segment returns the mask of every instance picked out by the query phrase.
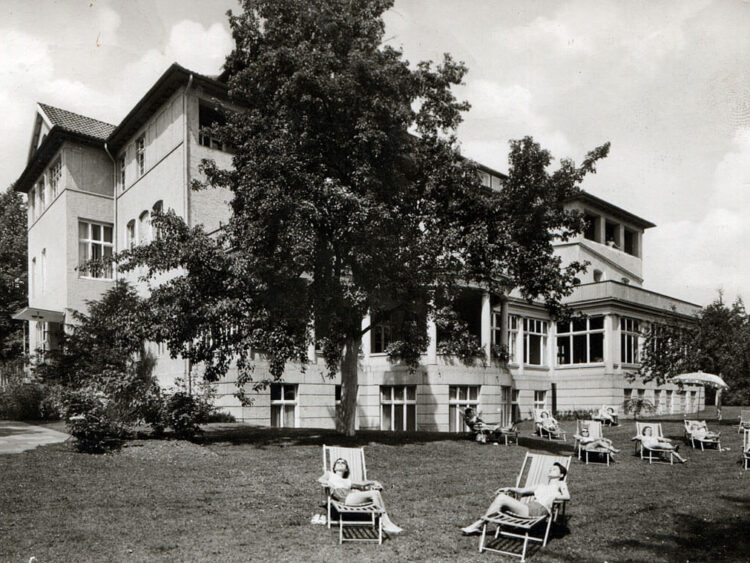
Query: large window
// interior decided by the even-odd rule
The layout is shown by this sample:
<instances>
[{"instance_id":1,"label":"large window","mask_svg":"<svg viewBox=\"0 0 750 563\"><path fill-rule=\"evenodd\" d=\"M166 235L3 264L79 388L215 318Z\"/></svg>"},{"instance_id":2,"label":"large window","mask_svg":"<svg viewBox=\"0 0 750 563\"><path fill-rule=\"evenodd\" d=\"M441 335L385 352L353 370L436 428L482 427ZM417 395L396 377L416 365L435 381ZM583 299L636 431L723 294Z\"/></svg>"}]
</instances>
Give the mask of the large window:
<instances>
[{"instance_id":1,"label":"large window","mask_svg":"<svg viewBox=\"0 0 750 563\"><path fill-rule=\"evenodd\" d=\"M137 176L138 177L142 176L145 172L145 136L141 135L135 142L135 157Z\"/></svg>"},{"instance_id":2,"label":"large window","mask_svg":"<svg viewBox=\"0 0 750 563\"><path fill-rule=\"evenodd\" d=\"M126 245L126 249L131 249L135 246L136 242L135 220L133 219L127 223L126 228L126 239L125 241Z\"/></svg>"},{"instance_id":3,"label":"large window","mask_svg":"<svg viewBox=\"0 0 750 563\"><path fill-rule=\"evenodd\" d=\"M119 185L121 191L124 191L126 187L126 162L124 155L118 159L117 174L117 181Z\"/></svg>"},{"instance_id":4,"label":"large window","mask_svg":"<svg viewBox=\"0 0 750 563\"><path fill-rule=\"evenodd\" d=\"M547 405L546 404L546 394L547 394L546 390L534 390L534 409L539 410L546 409Z\"/></svg>"},{"instance_id":5,"label":"large window","mask_svg":"<svg viewBox=\"0 0 750 563\"><path fill-rule=\"evenodd\" d=\"M518 363L517 351L518 317L514 315L508 315L508 343L509 363ZM500 312L493 313L493 344L497 346L501 345L502 316Z\"/></svg>"},{"instance_id":6,"label":"large window","mask_svg":"<svg viewBox=\"0 0 750 563\"><path fill-rule=\"evenodd\" d=\"M476 410L478 409L479 399L480 386L460 385L462 386L449 386L449 432L460 432L469 431L465 425L463 415L466 408L470 406Z\"/></svg>"},{"instance_id":7,"label":"large window","mask_svg":"<svg viewBox=\"0 0 750 563\"><path fill-rule=\"evenodd\" d=\"M291 384L283 384L275 383L271 385L271 427L290 428L296 427L297 395L297 385Z\"/></svg>"},{"instance_id":8,"label":"large window","mask_svg":"<svg viewBox=\"0 0 750 563\"><path fill-rule=\"evenodd\" d=\"M79 226L79 275L94 278L112 278L112 266L111 259L113 251L112 225L80 221ZM106 260L103 264L90 266L86 263L91 260L102 260Z\"/></svg>"},{"instance_id":9,"label":"large window","mask_svg":"<svg viewBox=\"0 0 750 563\"><path fill-rule=\"evenodd\" d=\"M58 158L52 165L49 169L48 174L48 180L50 192L50 200L54 199L57 195L59 191L62 167L60 158Z\"/></svg>"},{"instance_id":10,"label":"large window","mask_svg":"<svg viewBox=\"0 0 750 563\"><path fill-rule=\"evenodd\" d=\"M216 125L224 125L226 122L225 118L219 111L202 104L199 107L199 144L203 146L219 150L227 150L228 147L214 134L209 130Z\"/></svg>"},{"instance_id":11,"label":"large window","mask_svg":"<svg viewBox=\"0 0 750 563\"><path fill-rule=\"evenodd\" d=\"M523 318L524 332L524 363L531 365L544 365L546 356L548 322L535 319L529 319Z\"/></svg>"},{"instance_id":12,"label":"large window","mask_svg":"<svg viewBox=\"0 0 750 563\"><path fill-rule=\"evenodd\" d=\"M578 318L569 321L557 323L557 364L562 365L596 363L603 362L604 354L604 316L595 316L594 317Z\"/></svg>"},{"instance_id":13,"label":"large window","mask_svg":"<svg viewBox=\"0 0 750 563\"><path fill-rule=\"evenodd\" d=\"M381 430L416 430L416 385L399 385L395 386L385 385L380 387L381 395Z\"/></svg>"},{"instance_id":14,"label":"large window","mask_svg":"<svg viewBox=\"0 0 750 563\"><path fill-rule=\"evenodd\" d=\"M39 208L40 214L44 210L45 206L45 190L44 181L40 180L37 184L36 192L37 192L39 200Z\"/></svg>"},{"instance_id":15,"label":"large window","mask_svg":"<svg viewBox=\"0 0 750 563\"><path fill-rule=\"evenodd\" d=\"M511 386L501 386L501 394L500 417L500 423L503 425L508 425L513 421L512 404L512 397L513 395Z\"/></svg>"},{"instance_id":16,"label":"large window","mask_svg":"<svg viewBox=\"0 0 750 563\"><path fill-rule=\"evenodd\" d=\"M621 363L631 364L639 362L639 346L640 328L638 319L626 318L620 318Z\"/></svg>"},{"instance_id":17,"label":"large window","mask_svg":"<svg viewBox=\"0 0 750 563\"><path fill-rule=\"evenodd\" d=\"M391 341L391 331L390 326L384 323L373 325L371 331L371 353L377 354L386 353L388 347Z\"/></svg>"},{"instance_id":18,"label":"large window","mask_svg":"<svg viewBox=\"0 0 750 563\"><path fill-rule=\"evenodd\" d=\"M138 224L138 243L147 243L150 241L151 231L150 219L150 215L149 211L144 211L139 215Z\"/></svg>"}]
</instances>

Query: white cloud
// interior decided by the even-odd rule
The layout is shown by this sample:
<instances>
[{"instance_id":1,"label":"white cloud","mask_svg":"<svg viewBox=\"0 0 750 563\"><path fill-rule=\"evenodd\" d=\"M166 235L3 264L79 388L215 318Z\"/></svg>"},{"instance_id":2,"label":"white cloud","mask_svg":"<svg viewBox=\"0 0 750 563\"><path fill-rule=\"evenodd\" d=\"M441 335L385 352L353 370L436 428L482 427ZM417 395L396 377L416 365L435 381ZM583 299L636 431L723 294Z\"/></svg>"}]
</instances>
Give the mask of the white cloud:
<instances>
[{"instance_id":1,"label":"white cloud","mask_svg":"<svg viewBox=\"0 0 750 563\"><path fill-rule=\"evenodd\" d=\"M713 184L705 194L705 215L697 222L681 221L664 224L648 234L644 249L645 253L644 264L647 270L647 278L665 286L670 284L681 288L681 293L703 304L715 298L717 289L723 289L728 299L733 300L735 296L746 294L750 286L750 253L747 248L750 237L750 223L747 219L750 214L750 129L736 132L732 148L716 166Z\"/></svg>"}]
</instances>

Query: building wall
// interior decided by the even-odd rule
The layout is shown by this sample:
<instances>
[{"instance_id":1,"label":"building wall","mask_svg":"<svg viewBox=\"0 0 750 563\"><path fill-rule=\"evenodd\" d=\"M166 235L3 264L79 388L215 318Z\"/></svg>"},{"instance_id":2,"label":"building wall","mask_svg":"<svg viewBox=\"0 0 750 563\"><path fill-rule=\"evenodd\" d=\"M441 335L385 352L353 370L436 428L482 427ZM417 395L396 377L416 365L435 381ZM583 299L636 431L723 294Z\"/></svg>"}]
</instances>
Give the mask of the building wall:
<instances>
[{"instance_id":1,"label":"building wall","mask_svg":"<svg viewBox=\"0 0 750 563\"><path fill-rule=\"evenodd\" d=\"M114 192L113 175L113 163L104 150L97 148L65 142L64 149L63 165L66 170L65 183L66 188L103 195L112 196Z\"/></svg>"},{"instance_id":2,"label":"building wall","mask_svg":"<svg viewBox=\"0 0 750 563\"><path fill-rule=\"evenodd\" d=\"M213 232L222 224L227 224L231 213L230 204L232 195L230 190L223 188L210 188L198 191L188 189L189 205L189 222L190 226L203 225L207 232ZM203 159L213 160L219 168L228 169L232 167L232 155L227 152L203 146L199 143L199 106L202 98L194 90L190 90L186 96L188 123L189 180L205 181L205 175L200 174L199 167ZM210 99L205 103L213 103Z\"/></svg>"}]
</instances>

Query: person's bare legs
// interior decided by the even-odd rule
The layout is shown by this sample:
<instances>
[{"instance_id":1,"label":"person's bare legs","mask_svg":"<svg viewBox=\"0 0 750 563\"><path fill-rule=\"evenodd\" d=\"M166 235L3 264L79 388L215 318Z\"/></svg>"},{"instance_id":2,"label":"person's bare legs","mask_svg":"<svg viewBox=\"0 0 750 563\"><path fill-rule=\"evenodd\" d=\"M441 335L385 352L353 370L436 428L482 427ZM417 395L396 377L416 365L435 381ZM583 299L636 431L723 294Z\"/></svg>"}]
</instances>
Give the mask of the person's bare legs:
<instances>
[{"instance_id":1,"label":"person's bare legs","mask_svg":"<svg viewBox=\"0 0 750 563\"><path fill-rule=\"evenodd\" d=\"M383 529L386 533L396 534L404 531L392 522L385 510L385 505L379 490L370 490L368 491L358 491L349 493L346 498L346 504L350 504L354 505L372 502L375 506L383 511L381 518Z\"/></svg>"},{"instance_id":2,"label":"person's bare legs","mask_svg":"<svg viewBox=\"0 0 750 563\"><path fill-rule=\"evenodd\" d=\"M528 505L505 493L500 493L495 498L485 513L485 516L491 516L506 509L525 518L529 516L529 510ZM479 519L470 525L461 530L466 534L470 534L478 532L482 525L483 519Z\"/></svg>"}]
</instances>

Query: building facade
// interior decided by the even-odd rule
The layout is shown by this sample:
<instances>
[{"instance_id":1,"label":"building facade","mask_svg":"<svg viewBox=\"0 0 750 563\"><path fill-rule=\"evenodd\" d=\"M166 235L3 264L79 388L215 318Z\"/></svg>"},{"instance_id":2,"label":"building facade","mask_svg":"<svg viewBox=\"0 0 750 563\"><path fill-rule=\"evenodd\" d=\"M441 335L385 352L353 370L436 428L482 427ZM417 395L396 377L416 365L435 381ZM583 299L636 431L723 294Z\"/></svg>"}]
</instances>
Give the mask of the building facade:
<instances>
[{"instance_id":1,"label":"building facade","mask_svg":"<svg viewBox=\"0 0 750 563\"><path fill-rule=\"evenodd\" d=\"M496 296L468 287L457 302L461 314L483 346L485 356L469 366L438 352L440 337L434 324L427 323L431 343L417 371L389 363L385 350L388 344L388 327L374 326L363 339L358 394L357 426L362 429L448 431L463 431L461 410L473 405L489 423L530 417L535 406L564 411L596 409L603 404L621 405L628 398L649 398L660 413L694 412L703 407L703 389L629 381L627 374L637 370L643 330L650 322L690 321L700 307L643 289L642 258L644 231L655 225L585 192L566 205L586 213L588 229L577 238L557 245L556 251L563 261L584 260L592 264L567 302L586 316L563 323L554 322L540 303L528 303L517 295ZM211 233L229 218L231 193L217 189L193 191L202 159L211 158L221 167L231 166L231 153L205 129L220 118L219 108L231 109L223 82L173 64L117 126L39 103L26 167L14 187L28 196L29 306L16 317L29 322L30 351L57 347L73 310L86 310L86 301L99 298L120 276L132 282L143 295L150 286L138 280L139 271L123 274L108 268L93 270L84 266L89 259L108 256L154 238L150 221L153 210L171 209L191 226L201 225ZM333 428L340 393L339 378L330 379L320 356L311 347L308 366L288 365L283 380L256 394L252 406L241 406L234 396L236 375L231 370L217 386L217 404L239 419L258 425ZM162 343L149 344L157 358L156 375L164 386L200 378L200 370L181 358L171 359ZM485 187L502 190L503 174L481 166ZM267 363L256 353L255 380L268 377ZM498 361L492 351L507 343L511 361Z\"/></svg>"}]
</instances>

